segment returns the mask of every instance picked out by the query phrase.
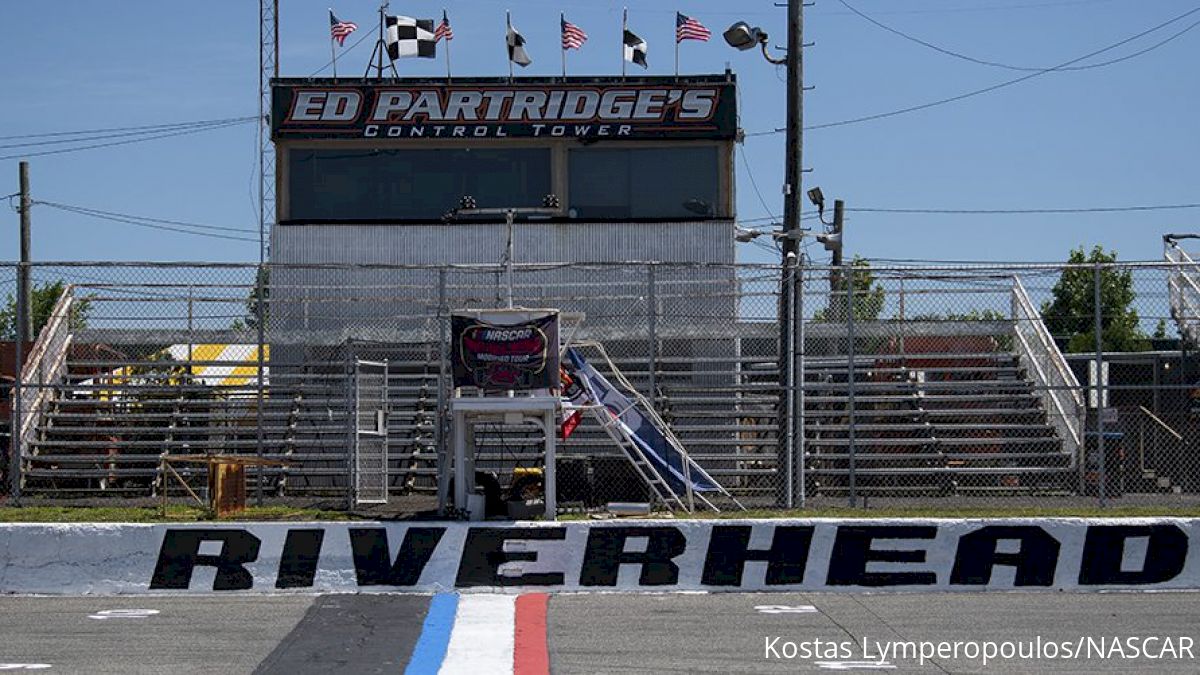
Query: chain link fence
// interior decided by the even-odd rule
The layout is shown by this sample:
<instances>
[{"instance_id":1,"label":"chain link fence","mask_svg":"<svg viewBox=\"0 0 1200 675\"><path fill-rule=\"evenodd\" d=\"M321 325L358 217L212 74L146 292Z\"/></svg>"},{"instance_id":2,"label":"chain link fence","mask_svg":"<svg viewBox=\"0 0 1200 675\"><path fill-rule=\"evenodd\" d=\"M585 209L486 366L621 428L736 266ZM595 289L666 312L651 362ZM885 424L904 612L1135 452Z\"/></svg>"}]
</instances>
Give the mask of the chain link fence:
<instances>
[{"instance_id":1,"label":"chain link fence","mask_svg":"<svg viewBox=\"0 0 1200 675\"><path fill-rule=\"evenodd\" d=\"M203 490L201 474L166 475L162 456L226 453L280 460L283 464L250 469L251 493L258 500L308 496L353 501L355 363L387 361L387 491L421 505L435 504L439 458L450 447L449 315L452 310L515 306L561 310L563 340L604 348L583 353L611 381L624 380L651 404L697 463L732 495L718 504L774 509L855 506L926 509L980 506L1044 507L1117 504L1179 505L1200 502L1200 465L1195 450L1196 332L1200 324L1200 271L1180 250L1168 249L1168 262L1117 265L915 266L857 263L838 268L675 264L456 266L37 263L30 266L36 341L17 346L13 310L19 266L0 268L0 296L9 299L5 312L3 489L7 493L55 498L183 496L183 482ZM648 501L651 490L595 419L586 419L560 446L558 493L564 509L589 509L614 501ZM542 431L488 423L475 428L479 470L494 478L496 491L515 500L536 495ZM781 302L803 320L780 326Z\"/></svg>"}]
</instances>

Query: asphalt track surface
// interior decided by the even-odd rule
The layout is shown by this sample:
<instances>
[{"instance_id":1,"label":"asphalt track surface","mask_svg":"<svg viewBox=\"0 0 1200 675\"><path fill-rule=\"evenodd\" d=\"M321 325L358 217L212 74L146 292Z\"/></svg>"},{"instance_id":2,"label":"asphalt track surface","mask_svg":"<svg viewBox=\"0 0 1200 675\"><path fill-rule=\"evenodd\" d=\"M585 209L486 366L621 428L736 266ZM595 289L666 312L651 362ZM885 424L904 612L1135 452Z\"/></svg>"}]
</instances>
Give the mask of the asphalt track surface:
<instances>
[{"instance_id":1,"label":"asphalt track surface","mask_svg":"<svg viewBox=\"0 0 1200 675\"><path fill-rule=\"evenodd\" d=\"M612 673L907 672L952 673L1197 673L1200 661L1180 649L1185 644L1200 657L1200 593L1131 593L1073 594L1048 592L967 594L556 594L542 599L543 634L537 636L555 674ZM506 654L488 654L513 631L513 596L509 596L364 595L280 596L0 597L0 670L63 673L390 673L437 671L470 673L513 672L511 636ZM985 666L979 658L887 658L862 653L862 643L908 642L1035 641L1077 644L1088 637L1109 639L1109 659L1093 654L1077 658L993 659ZM435 602L460 609L453 626L442 625L450 644L430 662L413 663L417 651L428 650ZM1118 658L1111 650L1112 638L1159 638L1142 644L1162 653L1169 637L1180 658ZM827 658L799 653L801 642L851 643L855 652ZM522 653L521 605L517 603L517 654ZM515 666L516 672L538 672L537 661ZM482 611L464 619L465 603ZM136 609L158 611L155 615L129 616ZM778 657L766 648L772 637ZM797 645L790 659L787 641Z\"/></svg>"}]
</instances>

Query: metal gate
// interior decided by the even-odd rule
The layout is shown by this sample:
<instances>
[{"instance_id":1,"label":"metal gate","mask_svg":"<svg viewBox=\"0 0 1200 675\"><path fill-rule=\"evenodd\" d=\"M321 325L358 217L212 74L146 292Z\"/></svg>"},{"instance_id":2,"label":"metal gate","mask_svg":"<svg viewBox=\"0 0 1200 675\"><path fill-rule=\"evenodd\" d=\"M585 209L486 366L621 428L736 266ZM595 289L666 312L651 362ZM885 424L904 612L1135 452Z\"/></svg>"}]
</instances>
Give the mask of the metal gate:
<instances>
[{"instance_id":1,"label":"metal gate","mask_svg":"<svg viewBox=\"0 0 1200 675\"><path fill-rule=\"evenodd\" d=\"M387 421L388 399L388 365L386 360L379 362L355 360L353 398L354 439L353 460L354 499L356 504L383 503L388 502L388 444Z\"/></svg>"}]
</instances>

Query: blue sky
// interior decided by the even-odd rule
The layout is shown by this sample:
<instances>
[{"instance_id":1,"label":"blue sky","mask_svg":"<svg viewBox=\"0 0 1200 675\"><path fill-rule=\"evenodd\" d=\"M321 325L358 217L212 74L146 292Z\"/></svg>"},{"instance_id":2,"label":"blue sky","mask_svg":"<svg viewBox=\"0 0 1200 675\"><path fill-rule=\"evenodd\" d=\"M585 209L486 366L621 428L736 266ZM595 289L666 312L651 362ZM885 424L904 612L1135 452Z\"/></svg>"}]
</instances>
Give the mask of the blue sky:
<instances>
[{"instance_id":1,"label":"blue sky","mask_svg":"<svg viewBox=\"0 0 1200 675\"><path fill-rule=\"evenodd\" d=\"M1200 175L1196 62L1199 28L1151 52L1107 67L1049 74L959 102L886 119L808 132L805 139L806 188L818 183L828 198L843 197L850 207L981 209L1102 207L1196 202ZM257 113L258 2L7 2L0 4L5 33L0 59L7 85L0 113L0 135L7 136L245 116ZM31 159L34 199L116 212L235 228L256 229L257 148L253 123L193 135ZM879 21L947 49L982 59L1029 67L1050 67L1117 42L1197 6L1191 0L846 0ZM846 252L876 258L1059 262L1077 245L1101 243L1125 260L1159 259L1162 232L1196 230L1198 209L1108 214L957 216L850 212ZM997 84L1023 74L952 58L895 36L850 13L838 0L821 0L806 11L807 65L806 123L821 124L912 106ZM452 55L456 75L504 75L503 11L512 6L514 23L526 37L534 64L524 72L543 76L559 72L558 13L562 11L591 36L581 52L569 54L572 74L619 73L621 3L598 0L486 0L392 3L392 12L433 18L446 6L455 30ZM649 41L650 74L671 73L674 10L694 16L718 34L711 43L683 43L682 72L721 72L727 64L740 76L741 124L748 133L784 125L783 73L752 52L735 52L720 41L719 32L739 17L760 25L782 43L786 16L769 1L681 0L673 4L629 2L630 28ZM34 213L34 258L40 260L257 260L257 244L139 228L39 206ZM287 77L313 75L329 61L327 1L285 0L281 11L281 73ZM738 210L744 220L779 214L783 135L748 138L738 160ZM363 26L346 47L374 25L377 3L343 0L333 7L339 16ZM1085 63L1113 58L1150 46L1200 18L1196 15ZM339 60L340 74L361 74L371 46L369 38ZM7 210L0 260L17 258L17 215ZM17 158L0 160L0 196L17 190ZM441 62L400 61L401 74L438 75L446 66ZM746 247L742 259L766 262L774 257L762 248ZM0 148L0 156L61 147ZM767 203L763 206L748 181L747 163Z\"/></svg>"}]
</instances>

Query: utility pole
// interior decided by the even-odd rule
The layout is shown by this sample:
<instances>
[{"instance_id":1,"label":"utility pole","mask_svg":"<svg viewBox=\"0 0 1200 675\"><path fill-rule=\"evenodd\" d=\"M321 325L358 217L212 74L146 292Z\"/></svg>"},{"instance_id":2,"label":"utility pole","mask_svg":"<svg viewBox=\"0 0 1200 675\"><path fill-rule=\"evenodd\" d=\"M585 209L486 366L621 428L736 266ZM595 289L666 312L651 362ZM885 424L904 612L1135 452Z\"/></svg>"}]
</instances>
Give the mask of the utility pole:
<instances>
[{"instance_id":1,"label":"utility pole","mask_svg":"<svg viewBox=\"0 0 1200 675\"><path fill-rule=\"evenodd\" d=\"M839 283L838 274L843 265L844 200L837 199L834 204L834 216L831 233L824 238L817 237L825 244L825 248L831 252L831 262L830 289L831 293L837 292Z\"/></svg>"},{"instance_id":2,"label":"utility pole","mask_svg":"<svg viewBox=\"0 0 1200 675\"><path fill-rule=\"evenodd\" d=\"M33 338L31 270L29 265L31 258L31 210L32 202L30 194L29 167L28 162L22 160L19 164L19 179L20 247L20 262L18 278L18 306L16 314L20 317L17 328L17 341L22 342L31 342Z\"/></svg>"},{"instance_id":3,"label":"utility pole","mask_svg":"<svg viewBox=\"0 0 1200 675\"><path fill-rule=\"evenodd\" d=\"M797 267L802 265L799 234L802 204L803 96L803 0L787 0L786 107L785 172L780 307L780 348L781 352L779 382L785 393L780 420L777 466L789 476L795 475L795 462L803 464L804 458L791 457L795 434L804 432L796 426L800 416L792 386L803 386L795 380L796 349L805 350L793 340L803 316L793 316L794 298L800 291L800 274L788 263L791 255ZM780 480L777 491L777 504L784 507L792 503L791 481ZM787 349L793 353L782 354Z\"/></svg>"}]
</instances>

